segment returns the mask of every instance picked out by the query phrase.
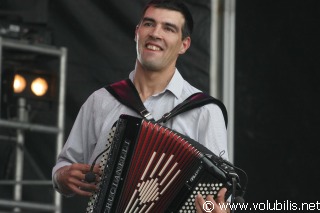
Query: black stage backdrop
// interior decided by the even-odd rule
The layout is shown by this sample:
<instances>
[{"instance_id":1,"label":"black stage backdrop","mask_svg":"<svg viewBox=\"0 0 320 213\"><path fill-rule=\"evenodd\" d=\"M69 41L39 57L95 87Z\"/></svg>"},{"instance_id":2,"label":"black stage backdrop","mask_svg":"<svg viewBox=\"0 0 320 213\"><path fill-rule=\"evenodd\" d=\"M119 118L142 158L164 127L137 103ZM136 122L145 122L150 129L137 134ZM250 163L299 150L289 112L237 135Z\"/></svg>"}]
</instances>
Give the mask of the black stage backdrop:
<instances>
[{"instance_id":1,"label":"black stage backdrop","mask_svg":"<svg viewBox=\"0 0 320 213\"><path fill-rule=\"evenodd\" d=\"M317 134L320 129L319 114L319 70L318 66L319 50L320 0L299 0L242 0L236 2L236 35L235 142L235 164L246 170L249 176L249 182L246 198L249 205L255 202L261 202L260 208L266 208L267 200L271 202L316 202L319 176L317 169L319 144ZM66 138L82 104L93 91L107 84L127 77L129 72L133 69L136 55L135 50L134 33L142 8L146 1L115 0L111 1L94 0L86 1L55 0L49 2L48 17L48 26L53 32L54 45L68 47L68 63L66 109ZM205 91L209 91L210 0L188 0L187 2L195 16L196 26L190 51L179 60L178 66L184 77L197 87ZM54 156L52 147L42 141L53 141L52 136L45 136L38 134L31 134L26 146L47 176L50 179ZM86 199L76 197L63 199L63 212L73 213L84 212L86 205ZM33 189L25 188L24 195L26 200L33 200L49 201L52 197L52 189ZM0 191L2 197L10 197L12 193L10 187L6 187ZM11 147L4 147L2 158L6 157L6 163ZM27 164L25 177L34 177L32 173ZM14 165L9 164L6 169L12 172ZM40 120L44 118L51 120L46 116L33 116Z\"/></svg>"},{"instance_id":2,"label":"black stage backdrop","mask_svg":"<svg viewBox=\"0 0 320 213\"><path fill-rule=\"evenodd\" d=\"M237 1L236 30L236 63L235 120L235 162L249 173L249 182L247 198L248 203L263 202L266 208L267 200L272 201L297 203L306 202L315 202L320 199L316 191L320 186L317 181L320 177L317 167L319 162L319 142L318 133L320 129L319 99L320 87L319 83L320 75L319 71L320 1L312 0L301 1L295 0L286 1L280 0L257 1L253 0L243 0Z\"/></svg>"}]
</instances>

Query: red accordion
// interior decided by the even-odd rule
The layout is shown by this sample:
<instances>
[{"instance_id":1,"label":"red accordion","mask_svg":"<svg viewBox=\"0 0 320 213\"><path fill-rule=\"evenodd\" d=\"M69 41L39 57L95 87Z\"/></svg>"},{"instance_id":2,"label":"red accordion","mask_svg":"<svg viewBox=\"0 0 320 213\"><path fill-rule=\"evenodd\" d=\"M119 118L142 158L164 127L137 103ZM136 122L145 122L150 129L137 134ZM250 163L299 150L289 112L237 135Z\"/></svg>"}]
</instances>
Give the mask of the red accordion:
<instances>
[{"instance_id":1,"label":"red accordion","mask_svg":"<svg viewBox=\"0 0 320 213\"><path fill-rule=\"evenodd\" d=\"M194 199L198 192L205 196L209 194L215 195L223 187L227 187L229 195L234 184L231 180L230 176L238 178L232 167L228 164L222 158L217 156L197 142L172 130L157 123L126 115L122 115L118 121L109 152L101 168L103 172L99 188L90 199L87 209L87 213L105 213L110 212L114 213L145 212L195 212ZM240 184L236 182L238 189Z\"/></svg>"}]
</instances>

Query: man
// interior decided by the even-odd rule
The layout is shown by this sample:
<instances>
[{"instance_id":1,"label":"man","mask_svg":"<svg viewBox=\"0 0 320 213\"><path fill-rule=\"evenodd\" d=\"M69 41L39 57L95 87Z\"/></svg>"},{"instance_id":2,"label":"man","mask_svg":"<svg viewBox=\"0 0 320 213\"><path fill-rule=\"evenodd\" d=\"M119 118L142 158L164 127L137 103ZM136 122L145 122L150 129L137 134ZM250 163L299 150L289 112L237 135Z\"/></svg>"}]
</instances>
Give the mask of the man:
<instances>
[{"instance_id":1,"label":"man","mask_svg":"<svg viewBox=\"0 0 320 213\"><path fill-rule=\"evenodd\" d=\"M176 67L176 62L179 56L187 51L191 43L190 35L193 27L193 22L191 14L185 6L177 1L163 0L152 0L145 9L142 17L136 29L135 34L137 57L135 68L129 76L136 88L144 105L156 120L162 117L164 113L168 112L192 94L200 91L183 79ZM114 123L122 113L139 117L139 115L119 102L103 88L91 95L81 108L67 141L59 157L56 165L53 169L54 186L63 194L68 195L78 194L84 196L90 196L92 191L96 189L96 184L84 182L85 175L90 169L90 165L99 153L104 150L108 133ZM218 155L222 151L227 152L226 137L226 130L223 116L219 107L213 104L209 104L178 115L168 122L166 126L192 138L205 146ZM202 211L201 206L205 201L199 197L196 201L198 212ZM221 195L217 202L222 202L225 191L221 190ZM93 172L100 173L97 165Z\"/></svg>"}]
</instances>

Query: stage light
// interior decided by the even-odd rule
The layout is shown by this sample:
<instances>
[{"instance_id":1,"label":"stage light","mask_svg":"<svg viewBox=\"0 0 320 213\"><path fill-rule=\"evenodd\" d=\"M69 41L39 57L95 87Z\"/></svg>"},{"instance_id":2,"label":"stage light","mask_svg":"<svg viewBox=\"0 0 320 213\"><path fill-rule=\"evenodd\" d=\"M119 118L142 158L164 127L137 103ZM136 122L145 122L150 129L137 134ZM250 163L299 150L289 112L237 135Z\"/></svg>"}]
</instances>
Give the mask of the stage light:
<instances>
[{"instance_id":1,"label":"stage light","mask_svg":"<svg viewBox=\"0 0 320 213\"><path fill-rule=\"evenodd\" d=\"M26 83L26 79L22 76L18 74L17 73L14 77L13 84L13 89L14 93L20 93L24 91L26 87L27 81Z\"/></svg>"},{"instance_id":2,"label":"stage light","mask_svg":"<svg viewBox=\"0 0 320 213\"><path fill-rule=\"evenodd\" d=\"M3 94L9 101L17 97L22 97L36 100L41 101L51 101L55 99L56 93L56 87L55 82L56 76L47 71L40 70L24 69L17 70L6 70L3 76L3 83L2 88Z\"/></svg>"},{"instance_id":3,"label":"stage light","mask_svg":"<svg viewBox=\"0 0 320 213\"><path fill-rule=\"evenodd\" d=\"M32 81L31 86L31 91L37 96L41 96L45 95L48 89L48 84L46 80L43 78L40 77L36 78L36 79Z\"/></svg>"}]
</instances>

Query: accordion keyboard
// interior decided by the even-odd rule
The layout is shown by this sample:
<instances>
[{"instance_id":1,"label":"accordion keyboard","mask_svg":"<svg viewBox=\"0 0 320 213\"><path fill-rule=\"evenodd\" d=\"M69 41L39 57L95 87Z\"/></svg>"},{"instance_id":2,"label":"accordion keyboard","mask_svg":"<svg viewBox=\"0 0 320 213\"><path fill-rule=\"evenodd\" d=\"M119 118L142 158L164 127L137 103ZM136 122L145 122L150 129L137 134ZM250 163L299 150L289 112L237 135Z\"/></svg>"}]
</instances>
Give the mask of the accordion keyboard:
<instances>
[{"instance_id":1,"label":"accordion keyboard","mask_svg":"<svg viewBox=\"0 0 320 213\"><path fill-rule=\"evenodd\" d=\"M94 201L96 200L99 191L95 191L89 199L88 204L86 211L86 213L92 213L93 211ZM107 161L110 150L109 148L102 156L100 161L99 166L101 173L103 174L104 169ZM110 147L114 138L115 130L116 132L116 126L112 127L108 135L106 146L106 147ZM100 182L99 184L98 182L98 188L99 186Z\"/></svg>"}]
</instances>

